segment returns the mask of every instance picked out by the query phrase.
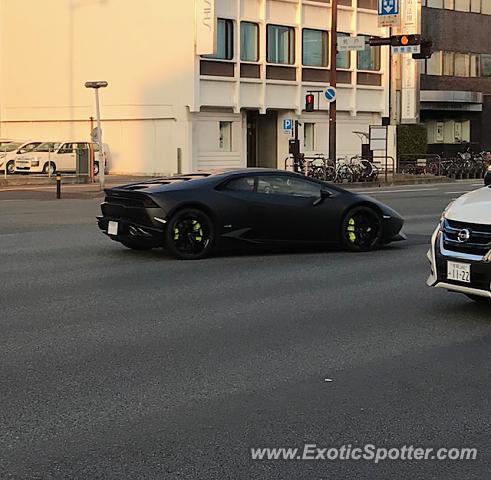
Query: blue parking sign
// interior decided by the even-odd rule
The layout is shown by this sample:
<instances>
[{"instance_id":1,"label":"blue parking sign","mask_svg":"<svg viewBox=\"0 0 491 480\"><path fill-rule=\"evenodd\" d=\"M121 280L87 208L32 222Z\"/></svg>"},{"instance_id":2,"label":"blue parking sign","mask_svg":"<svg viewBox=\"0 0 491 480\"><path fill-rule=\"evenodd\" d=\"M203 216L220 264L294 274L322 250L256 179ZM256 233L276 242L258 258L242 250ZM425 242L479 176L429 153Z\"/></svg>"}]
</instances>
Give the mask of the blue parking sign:
<instances>
[{"instance_id":1,"label":"blue parking sign","mask_svg":"<svg viewBox=\"0 0 491 480\"><path fill-rule=\"evenodd\" d=\"M284 119L283 124L283 130L288 131L293 129L293 120L291 119Z\"/></svg>"}]
</instances>

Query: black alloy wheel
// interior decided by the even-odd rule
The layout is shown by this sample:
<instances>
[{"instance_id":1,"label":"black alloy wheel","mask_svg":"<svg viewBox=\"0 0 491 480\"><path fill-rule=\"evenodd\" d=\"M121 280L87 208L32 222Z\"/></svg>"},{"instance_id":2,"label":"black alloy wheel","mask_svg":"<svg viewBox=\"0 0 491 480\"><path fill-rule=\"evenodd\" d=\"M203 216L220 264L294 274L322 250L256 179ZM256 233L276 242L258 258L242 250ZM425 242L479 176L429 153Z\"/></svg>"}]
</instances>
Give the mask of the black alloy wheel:
<instances>
[{"instance_id":1,"label":"black alloy wheel","mask_svg":"<svg viewBox=\"0 0 491 480\"><path fill-rule=\"evenodd\" d=\"M364 252L373 250L379 247L382 241L383 230L381 217L376 211L369 207L362 206L352 209L345 217L342 226L342 244L347 250L357 252Z\"/></svg>"},{"instance_id":2,"label":"black alloy wheel","mask_svg":"<svg viewBox=\"0 0 491 480\"><path fill-rule=\"evenodd\" d=\"M214 239L214 229L211 219L203 211L192 208L186 208L176 213L172 218L167 226L166 233L165 246L174 257L184 260L192 260L204 258L210 253L213 247Z\"/></svg>"}]
</instances>

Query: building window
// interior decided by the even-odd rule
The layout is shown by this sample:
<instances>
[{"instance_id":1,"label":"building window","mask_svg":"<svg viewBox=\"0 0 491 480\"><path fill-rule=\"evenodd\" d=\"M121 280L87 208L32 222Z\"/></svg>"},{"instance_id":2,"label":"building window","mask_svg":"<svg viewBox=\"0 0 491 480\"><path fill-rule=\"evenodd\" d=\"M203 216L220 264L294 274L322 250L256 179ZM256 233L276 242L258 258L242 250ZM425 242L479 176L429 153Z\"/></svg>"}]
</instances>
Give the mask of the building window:
<instances>
[{"instance_id":1,"label":"building window","mask_svg":"<svg viewBox=\"0 0 491 480\"><path fill-rule=\"evenodd\" d=\"M377 0L358 0L357 3L358 8L371 9L377 10L378 8L378 4Z\"/></svg>"},{"instance_id":2,"label":"building window","mask_svg":"<svg viewBox=\"0 0 491 480\"><path fill-rule=\"evenodd\" d=\"M471 12L476 13L481 13L481 0L471 0Z\"/></svg>"},{"instance_id":3,"label":"building window","mask_svg":"<svg viewBox=\"0 0 491 480\"><path fill-rule=\"evenodd\" d=\"M228 152L232 151L232 122L228 121L219 121L219 150Z\"/></svg>"},{"instance_id":4,"label":"building window","mask_svg":"<svg viewBox=\"0 0 491 480\"><path fill-rule=\"evenodd\" d=\"M267 60L269 63L284 64L289 64L291 65L295 63L295 33L294 28L285 26L273 25L268 25L267 30Z\"/></svg>"},{"instance_id":5,"label":"building window","mask_svg":"<svg viewBox=\"0 0 491 480\"><path fill-rule=\"evenodd\" d=\"M304 151L309 152L311 152L315 150L314 144L315 139L314 138L315 124L313 123L304 123Z\"/></svg>"},{"instance_id":6,"label":"building window","mask_svg":"<svg viewBox=\"0 0 491 480\"><path fill-rule=\"evenodd\" d=\"M443 0L427 0L426 6L432 8L443 8Z\"/></svg>"},{"instance_id":7,"label":"building window","mask_svg":"<svg viewBox=\"0 0 491 480\"><path fill-rule=\"evenodd\" d=\"M453 76L454 74L454 52L444 52L443 59L443 75L449 76Z\"/></svg>"},{"instance_id":8,"label":"building window","mask_svg":"<svg viewBox=\"0 0 491 480\"><path fill-rule=\"evenodd\" d=\"M216 34L217 38L217 45L215 54L207 55L203 57L223 60L232 60L234 56L234 25L232 20L224 19L217 19L217 30Z\"/></svg>"},{"instance_id":9,"label":"building window","mask_svg":"<svg viewBox=\"0 0 491 480\"><path fill-rule=\"evenodd\" d=\"M308 29L303 29L303 44L302 48L303 56L302 62L304 66L327 67L328 63L328 59L329 39L327 31Z\"/></svg>"},{"instance_id":10,"label":"building window","mask_svg":"<svg viewBox=\"0 0 491 480\"><path fill-rule=\"evenodd\" d=\"M336 58L336 64L338 69L349 69L351 65L351 58L350 51L344 51L342 52L338 52ZM351 36L350 35L346 33L338 32L337 37L338 39L342 37Z\"/></svg>"},{"instance_id":11,"label":"building window","mask_svg":"<svg viewBox=\"0 0 491 480\"><path fill-rule=\"evenodd\" d=\"M426 61L426 74L429 75L438 75L438 76L442 75L442 52L436 51L435 51L432 56L431 58Z\"/></svg>"},{"instance_id":12,"label":"building window","mask_svg":"<svg viewBox=\"0 0 491 480\"><path fill-rule=\"evenodd\" d=\"M454 74L456 76L464 77L468 77L470 73L470 58L469 54L455 53L455 57Z\"/></svg>"},{"instance_id":13,"label":"building window","mask_svg":"<svg viewBox=\"0 0 491 480\"><path fill-rule=\"evenodd\" d=\"M455 0L455 10L459 11L468 12L470 11L470 0Z\"/></svg>"},{"instance_id":14,"label":"building window","mask_svg":"<svg viewBox=\"0 0 491 480\"><path fill-rule=\"evenodd\" d=\"M357 52L357 66L358 70L379 71L381 66L381 51L379 46L375 47L366 48L365 50Z\"/></svg>"},{"instance_id":15,"label":"building window","mask_svg":"<svg viewBox=\"0 0 491 480\"><path fill-rule=\"evenodd\" d=\"M442 122L436 122L435 138L435 142L438 143L444 143L444 123Z\"/></svg>"},{"instance_id":16,"label":"building window","mask_svg":"<svg viewBox=\"0 0 491 480\"><path fill-rule=\"evenodd\" d=\"M491 75L491 54L481 54L481 76L486 77L490 77Z\"/></svg>"},{"instance_id":17,"label":"building window","mask_svg":"<svg viewBox=\"0 0 491 480\"><path fill-rule=\"evenodd\" d=\"M480 75L479 66L480 68L479 55L477 54L471 54L470 57L470 77L479 77Z\"/></svg>"},{"instance_id":18,"label":"building window","mask_svg":"<svg viewBox=\"0 0 491 480\"><path fill-rule=\"evenodd\" d=\"M259 59L259 27L257 24L249 22L241 22L241 60L247 62L257 62Z\"/></svg>"}]
</instances>

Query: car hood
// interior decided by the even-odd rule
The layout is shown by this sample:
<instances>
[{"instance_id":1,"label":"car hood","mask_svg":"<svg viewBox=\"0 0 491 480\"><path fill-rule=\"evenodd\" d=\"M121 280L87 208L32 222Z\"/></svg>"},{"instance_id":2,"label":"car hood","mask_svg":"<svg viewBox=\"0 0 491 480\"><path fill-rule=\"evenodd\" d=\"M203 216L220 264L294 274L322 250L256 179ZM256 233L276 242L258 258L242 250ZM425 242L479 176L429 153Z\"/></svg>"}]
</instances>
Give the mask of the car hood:
<instances>
[{"instance_id":1,"label":"car hood","mask_svg":"<svg viewBox=\"0 0 491 480\"><path fill-rule=\"evenodd\" d=\"M396 211L384 203L374 198L367 195L356 193L350 193L354 196L361 202L365 202L373 204L379 207L383 214L389 216L393 218L398 218L403 219L404 217Z\"/></svg>"},{"instance_id":2,"label":"car hood","mask_svg":"<svg viewBox=\"0 0 491 480\"><path fill-rule=\"evenodd\" d=\"M491 188L486 187L466 194L454 201L446 212L444 216L450 220L467 223L482 224L491 224Z\"/></svg>"}]
</instances>

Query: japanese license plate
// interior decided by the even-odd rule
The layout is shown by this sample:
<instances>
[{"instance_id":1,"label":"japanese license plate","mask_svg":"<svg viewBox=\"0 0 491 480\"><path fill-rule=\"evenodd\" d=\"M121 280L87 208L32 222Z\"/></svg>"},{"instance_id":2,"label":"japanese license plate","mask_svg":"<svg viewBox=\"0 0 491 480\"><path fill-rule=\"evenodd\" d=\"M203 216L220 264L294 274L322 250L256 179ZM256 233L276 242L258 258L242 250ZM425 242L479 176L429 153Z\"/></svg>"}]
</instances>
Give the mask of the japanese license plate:
<instances>
[{"instance_id":1,"label":"japanese license plate","mask_svg":"<svg viewBox=\"0 0 491 480\"><path fill-rule=\"evenodd\" d=\"M467 283L471 283L471 265L469 264L447 261L447 279L460 282Z\"/></svg>"}]
</instances>

